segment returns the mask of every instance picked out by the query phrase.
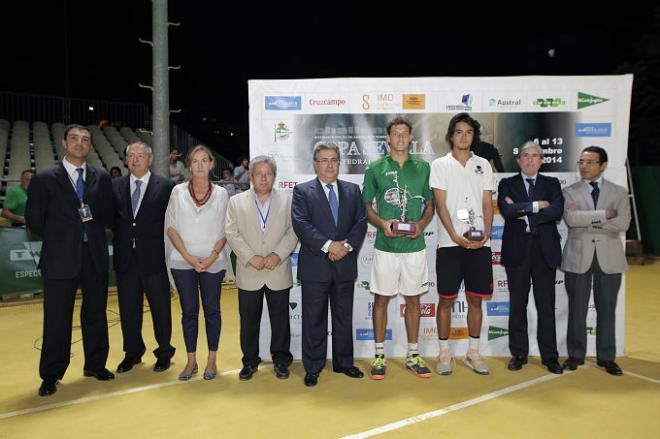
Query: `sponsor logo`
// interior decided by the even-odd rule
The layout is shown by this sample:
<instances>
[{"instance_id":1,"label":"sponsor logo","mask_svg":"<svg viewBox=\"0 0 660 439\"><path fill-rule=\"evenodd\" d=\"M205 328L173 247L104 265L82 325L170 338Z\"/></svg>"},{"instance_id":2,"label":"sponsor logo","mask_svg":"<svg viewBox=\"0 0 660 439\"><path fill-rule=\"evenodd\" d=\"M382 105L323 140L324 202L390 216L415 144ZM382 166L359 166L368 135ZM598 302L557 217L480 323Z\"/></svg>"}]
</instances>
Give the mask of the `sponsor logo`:
<instances>
[{"instance_id":1,"label":"sponsor logo","mask_svg":"<svg viewBox=\"0 0 660 439\"><path fill-rule=\"evenodd\" d=\"M367 240L372 241L373 241L376 239L377 233L376 231L367 231L366 236Z\"/></svg>"},{"instance_id":2,"label":"sponsor logo","mask_svg":"<svg viewBox=\"0 0 660 439\"><path fill-rule=\"evenodd\" d=\"M462 339L467 339L469 336L469 332L467 327L459 327L455 328L451 328L450 330L449 339L455 340Z\"/></svg>"},{"instance_id":3,"label":"sponsor logo","mask_svg":"<svg viewBox=\"0 0 660 439\"><path fill-rule=\"evenodd\" d=\"M436 304L432 303L420 303L420 317L436 317ZM400 308L400 317L405 317L406 305L401 303Z\"/></svg>"},{"instance_id":4,"label":"sponsor logo","mask_svg":"<svg viewBox=\"0 0 660 439\"><path fill-rule=\"evenodd\" d=\"M265 110L286 110L290 111L302 109L302 100L300 96L265 96Z\"/></svg>"},{"instance_id":5,"label":"sponsor logo","mask_svg":"<svg viewBox=\"0 0 660 439\"><path fill-rule=\"evenodd\" d=\"M597 332L597 328L595 326L593 327L590 326L586 328L587 334L588 335L592 336L596 336Z\"/></svg>"},{"instance_id":6,"label":"sponsor logo","mask_svg":"<svg viewBox=\"0 0 660 439\"><path fill-rule=\"evenodd\" d=\"M397 102L396 96L392 93L382 93L380 94L363 94L361 98L361 105L362 109L366 111L371 110L397 110L399 107L401 101Z\"/></svg>"},{"instance_id":7,"label":"sponsor logo","mask_svg":"<svg viewBox=\"0 0 660 439\"><path fill-rule=\"evenodd\" d=\"M292 133L284 122L278 122L275 127L275 142L281 142L287 140L290 136L291 132Z\"/></svg>"},{"instance_id":8,"label":"sponsor logo","mask_svg":"<svg viewBox=\"0 0 660 439\"><path fill-rule=\"evenodd\" d=\"M582 92L578 92L578 97L577 108L580 109L586 108L595 105L603 103L610 100L605 98L587 94Z\"/></svg>"},{"instance_id":9,"label":"sponsor logo","mask_svg":"<svg viewBox=\"0 0 660 439\"><path fill-rule=\"evenodd\" d=\"M566 101L561 98L538 98L532 101L533 106L544 108L557 108L566 105Z\"/></svg>"},{"instance_id":10,"label":"sponsor logo","mask_svg":"<svg viewBox=\"0 0 660 439\"><path fill-rule=\"evenodd\" d=\"M297 181L279 181L278 185L279 189L284 190L293 190L297 183Z\"/></svg>"},{"instance_id":11,"label":"sponsor logo","mask_svg":"<svg viewBox=\"0 0 660 439\"><path fill-rule=\"evenodd\" d=\"M452 313L456 314L457 313L467 313L468 306L466 301L460 300L455 300L452 304L451 309Z\"/></svg>"},{"instance_id":12,"label":"sponsor logo","mask_svg":"<svg viewBox=\"0 0 660 439\"><path fill-rule=\"evenodd\" d=\"M299 305L295 302L289 302L289 305L291 310L295 310L297 307Z\"/></svg>"},{"instance_id":13,"label":"sponsor logo","mask_svg":"<svg viewBox=\"0 0 660 439\"><path fill-rule=\"evenodd\" d=\"M612 131L612 123L576 123L575 128L575 137L611 137Z\"/></svg>"},{"instance_id":14,"label":"sponsor logo","mask_svg":"<svg viewBox=\"0 0 660 439\"><path fill-rule=\"evenodd\" d=\"M374 333L373 329L369 328L358 328L355 330L356 336L356 340L374 340ZM392 330L387 328L385 336L385 340L392 340Z\"/></svg>"},{"instance_id":15,"label":"sponsor logo","mask_svg":"<svg viewBox=\"0 0 660 439\"><path fill-rule=\"evenodd\" d=\"M497 286L497 288L504 289L508 288L508 280L504 279L505 280L497 280L496 284Z\"/></svg>"},{"instance_id":16,"label":"sponsor logo","mask_svg":"<svg viewBox=\"0 0 660 439\"><path fill-rule=\"evenodd\" d=\"M321 99L314 98L310 98L307 103L311 106L327 106L344 107L347 105L347 101L345 99L337 98L319 98Z\"/></svg>"},{"instance_id":17,"label":"sponsor logo","mask_svg":"<svg viewBox=\"0 0 660 439\"><path fill-rule=\"evenodd\" d=\"M292 253L291 256L291 263L292 267L294 267L298 265L298 259L299 253Z\"/></svg>"},{"instance_id":18,"label":"sponsor logo","mask_svg":"<svg viewBox=\"0 0 660 439\"><path fill-rule=\"evenodd\" d=\"M504 226L493 226L492 229L491 239L496 240L501 240L502 238Z\"/></svg>"},{"instance_id":19,"label":"sponsor logo","mask_svg":"<svg viewBox=\"0 0 660 439\"><path fill-rule=\"evenodd\" d=\"M447 111L472 111L473 96L469 94L468 94L461 96L461 105L447 105L446 107Z\"/></svg>"},{"instance_id":20,"label":"sponsor logo","mask_svg":"<svg viewBox=\"0 0 660 439\"><path fill-rule=\"evenodd\" d=\"M490 341L499 338L503 337L508 336L509 332L508 329L493 326L489 326L488 331L488 340Z\"/></svg>"},{"instance_id":21,"label":"sponsor logo","mask_svg":"<svg viewBox=\"0 0 660 439\"><path fill-rule=\"evenodd\" d=\"M27 241L22 243L25 249L13 249L9 251L9 260L12 262L17 262L32 261L38 264L42 245L42 241Z\"/></svg>"},{"instance_id":22,"label":"sponsor logo","mask_svg":"<svg viewBox=\"0 0 660 439\"><path fill-rule=\"evenodd\" d=\"M403 97L403 109L414 109L421 110L425 109L425 94L403 94L402 99Z\"/></svg>"},{"instance_id":23,"label":"sponsor logo","mask_svg":"<svg viewBox=\"0 0 660 439\"><path fill-rule=\"evenodd\" d=\"M489 107L506 108L513 108L518 107L522 105L522 98L489 98L488 103Z\"/></svg>"},{"instance_id":24,"label":"sponsor logo","mask_svg":"<svg viewBox=\"0 0 660 439\"><path fill-rule=\"evenodd\" d=\"M501 252L492 252L491 260L493 265L501 265Z\"/></svg>"},{"instance_id":25,"label":"sponsor logo","mask_svg":"<svg viewBox=\"0 0 660 439\"><path fill-rule=\"evenodd\" d=\"M367 281L358 281L356 284L358 288L362 288L368 291L370 290L370 283Z\"/></svg>"},{"instance_id":26,"label":"sponsor logo","mask_svg":"<svg viewBox=\"0 0 660 439\"><path fill-rule=\"evenodd\" d=\"M510 311L510 306L509 302L487 302L487 316L508 316Z\"/></svg>"}]
</instances>

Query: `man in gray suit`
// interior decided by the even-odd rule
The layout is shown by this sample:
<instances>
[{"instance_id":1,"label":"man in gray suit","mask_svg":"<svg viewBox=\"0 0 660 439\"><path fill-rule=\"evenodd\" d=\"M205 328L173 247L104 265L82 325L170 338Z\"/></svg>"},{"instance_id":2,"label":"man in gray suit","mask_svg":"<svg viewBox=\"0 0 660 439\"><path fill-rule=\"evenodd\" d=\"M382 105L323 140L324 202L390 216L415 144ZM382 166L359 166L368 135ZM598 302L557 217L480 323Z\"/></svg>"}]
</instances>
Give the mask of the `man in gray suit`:
<instances>
[{"instance_id":1,"label":"man in gray suit","mask_svg":"<svg viewBox=\"0 0 660 439\"><path fill-rule=\"evenodd\" d=\"M597 333L596 338L597 364L613 375L620 376L623 372L614 360L616 355L615 334L615 312L618 292L621 284L621 275L627 268L621 233L627 231L630 221L630 208L627 189L604 179L602 175L607 167L608 158L605 150L597 146L589 146L582 151L578 164L582 180L564 189L565 206L564 219L568 227L568 237L563 251L562 268L565 273L565 285L569 300L569 310L567 340L568 357L563 368L573 370L583 364L586 351L586 317L593 282L594 299L597 315Z\"/></svg>"},{"instance_id":2,"label":"man in gray suit","mask_svg":"<svg viewBox=\"0 0 660 439\"><path fill-rule=\"evenodd\" d=\"M249 164L251 189L231 197L226 215L225 232L229 244L237 257L236 270L236 281L239 291L240 337L243 367L239 374L240 380L249 380L257 369L261 359L259 355L259 335L264 295L266 297L271 327L271 343L270 348L276 376L281 379L289 378L289 366L293 359L290 349L289 292L292 285L291 255L298 241L293 229L291 217L291 195L273 189L276 173L276 163L271 157L257 155Z\"/></svg>"}]
</instances>

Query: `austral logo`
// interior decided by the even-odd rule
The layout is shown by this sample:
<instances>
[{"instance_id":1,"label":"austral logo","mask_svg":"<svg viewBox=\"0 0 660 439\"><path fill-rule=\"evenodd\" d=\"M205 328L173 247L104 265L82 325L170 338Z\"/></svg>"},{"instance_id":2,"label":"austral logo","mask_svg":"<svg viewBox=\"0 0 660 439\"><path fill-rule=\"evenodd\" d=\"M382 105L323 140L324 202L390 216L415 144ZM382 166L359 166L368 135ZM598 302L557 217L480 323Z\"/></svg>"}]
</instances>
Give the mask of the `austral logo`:
<instances>
[{"instance_id":1,"label":"austral logo","mask_svg":"<svg viewBox=\"0 0 660 439\"><path fill-rule=\"evenodd\" d=\"M608 99L601 97L590 95L582 92L578 92L578 109L582 109L609 101Z\"/></svg>"},{"instance_id":2,"label":"austral logo","mask_svg":"<svg viewBox=\"0 0 660 439\"><path fill-rule=\"evenodd\" d=\"M302 108L302 100L300 96L265 96L265 109L268 110L288 110L286 111L301 110Z\"/></svg>"},{"instance_id":3,"label":"austral logo","mask_svg":"<svg viewBox=\"0 0 660 439\"><path fill-rule=\"evenodd\" d=\"M493 226L492 228L492 232L491 237L493 240L501 240L502 238L504 226Z\"/></svg>"},{"instance_id":4,"label":"austral logo","mask_svg":"<svg viewBox=\"0 0 660 439\"><path fill-rule=\"evenodd\" d=\"M370 328L358 328L355 330L356 334L356 340L362 340L360 341L369 340L374 340L374 330ZM385 340L392 340L392 329L386 329Z\"/></svg>"},{"instance_id":5,"label":"austral logo","mask_svg":"<svg viewBox=\"0 0 660 439\"><path fill-rule=\"evenodd\" d=\"M490 341L499 338L504 337L509 335L509 333L508 329L493 326L489 326L488 331L488 340Z\"/></svg>"}]
</instances>

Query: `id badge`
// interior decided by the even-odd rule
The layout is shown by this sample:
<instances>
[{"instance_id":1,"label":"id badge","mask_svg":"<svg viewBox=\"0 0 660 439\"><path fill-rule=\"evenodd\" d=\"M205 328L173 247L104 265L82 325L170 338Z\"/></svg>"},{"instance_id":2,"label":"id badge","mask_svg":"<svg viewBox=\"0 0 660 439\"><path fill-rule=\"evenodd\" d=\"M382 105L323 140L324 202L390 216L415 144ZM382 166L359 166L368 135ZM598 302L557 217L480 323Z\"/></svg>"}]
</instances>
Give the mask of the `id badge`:
<instances>
[{"instance_id":1,"label":"id badge","mask_svg":"<svg viewBox=\"0 0 660 439\"><path fill-rule=\"evenodd\" d=\"M92 214L91 209L88 204L82 203L79 209L78 210L80 216L83 223L86 222L91 221L93 218Z\"/></svg>"}]
</instances>

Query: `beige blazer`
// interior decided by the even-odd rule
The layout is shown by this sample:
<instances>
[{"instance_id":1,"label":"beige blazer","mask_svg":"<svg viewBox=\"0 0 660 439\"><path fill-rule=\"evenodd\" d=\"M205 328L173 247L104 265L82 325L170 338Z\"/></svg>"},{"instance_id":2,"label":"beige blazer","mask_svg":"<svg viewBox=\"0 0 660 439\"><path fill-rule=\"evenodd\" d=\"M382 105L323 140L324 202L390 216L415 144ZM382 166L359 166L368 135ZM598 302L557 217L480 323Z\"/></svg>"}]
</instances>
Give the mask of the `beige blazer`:
<instances>
[{"instance_id":1,"label":"beige blazer","mask_svg":"<svg viewBox=\"0 0 660 439\"><path fill-rule=\"evenodd\" d=\"M598 204L595 208L591 194L591 188L587 182L581 180L563 190L565 200L564 219L568 229L567 240L563 249L562 264L561 269L568 272L582 274L589 270L593 260L594 250L597 256L600 267L605 274L623 273L628 268L621 233L626 232L629 226L631 217L628 193L626 189L607 180L603 180L598 200ZM606 208L612 203L617 211L617 217L606 220ZM580 210L571 211L568 206L572 203L578 204Z\"/></svg>"},{"instance_id":2,"label":"beige blazer","mask_svg":"<svg viewBox=\"0 0 660 439\"><path fill-rule=\"evenodd\" d=\"M239 288L245 290L259 290L265 285L272 290L282 290L292 287L292 273L290 256L296 247L298 239L293 230L291 219L291 195L273 190L265 231L261 230L260 218L256 205L255 194L253 190L248 190L230 198L226 215L225 234L229 245L237 256L236 273L236 283ZM272 270L265 269L257 270L247 262L255 255L266 256L275 251L281 260L278 266Z\"/></svg>"}]
</instances>

